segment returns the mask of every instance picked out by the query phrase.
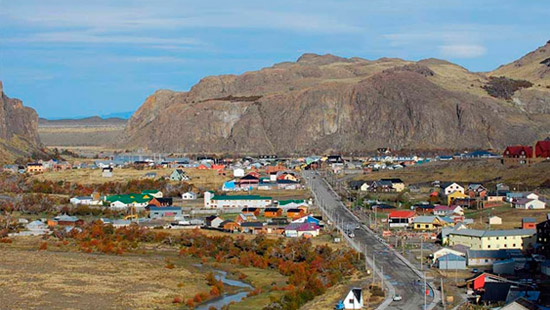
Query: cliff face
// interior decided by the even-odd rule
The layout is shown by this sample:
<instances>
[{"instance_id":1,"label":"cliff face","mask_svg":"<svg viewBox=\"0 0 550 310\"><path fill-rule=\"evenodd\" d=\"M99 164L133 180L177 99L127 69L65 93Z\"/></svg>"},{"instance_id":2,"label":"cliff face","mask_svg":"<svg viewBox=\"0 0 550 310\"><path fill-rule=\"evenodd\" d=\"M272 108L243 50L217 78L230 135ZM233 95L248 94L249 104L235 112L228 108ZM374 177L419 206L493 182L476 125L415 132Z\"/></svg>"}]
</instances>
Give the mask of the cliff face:
<instances>
[{"instance_id":1,"label":"cliff face","mask_svg":"<svg viewBox=\"0 0 550 310\"><path fill-rule=\"evenodd\" d=\"M497 148L516 143L529 143L543 136L550 128L550 118L545 114L550 103L544 89L535 87L533 94L520 92L511 101L490 97L482 87L488 82L488 75L469 72L463 68L445 61L430 59L415 63L397 59L382 59L371 61L358 58L349 59L328 55L305 54L294 63L288 62L237 76L225 75L204 78L188 92L158 91L149 97L128 122L122 144L126 147L144 147L154 151L201 152L300 153L339 151L360 152L382 147L419 149L438 148L452 148L457 149L483 147ZM521 101L520 95L529 99L527 104Z\"/></svg>"},{"instance_id":2,"label":"cliff face","mask_svg":"<svg viewBox=\"0 0 550 310\"><path fill-rule=\"evenodd\" d=\"M28 156L40 147L40 141L38 135L38 116L34 109L24 106L20 100L7 97L3 91L2 83L0 81L0 153L1 157L0 162L8 162L19 156Z\"/></svg>"}]
</instances>

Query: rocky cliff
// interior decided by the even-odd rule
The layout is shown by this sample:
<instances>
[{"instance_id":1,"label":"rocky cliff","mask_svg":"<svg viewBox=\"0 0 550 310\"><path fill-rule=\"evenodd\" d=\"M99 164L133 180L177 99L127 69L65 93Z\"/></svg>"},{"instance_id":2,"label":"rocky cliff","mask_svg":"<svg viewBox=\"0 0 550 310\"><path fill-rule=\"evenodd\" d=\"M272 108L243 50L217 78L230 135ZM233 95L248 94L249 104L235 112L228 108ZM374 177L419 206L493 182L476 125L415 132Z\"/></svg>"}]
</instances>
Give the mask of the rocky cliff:
<instances>
[{"instance_id":1,"label":"rocky cliff","mask_svg":"<svg viewBox=\"0 0 550 310\"><path fill-rule=\"evenodd\" d=\"M506 100L488 94L487 87L492 81L491 74L473 73L461 67L442 60L429 59L416 62L385 58L373 61L357 58L348 59L330 55L303 54L296 62L279 63L271 67L238 75L224 75L204 78L188 92L161 90L151 95L129 121L121 144L126 147L144 147L154 151L272 153L286 154L339 151L362 152L381 147L416 149L444 148L448 149L483 148L501 148L508 144L529 143L548 134L550 127L550 100L545 85L533 85L526 93L524 88Z\"/></svg>"},{"instance_id":2,"label":"rocky cliff","mask_svg":"<svg viewBox=\"0 0 550 310\"><path fill-rule=\"evenodd\" d=\"M2 83L0 80L0 162L5 163L13 160L18 157L26 157L31 155L34 151L38 151L40 144L37 127L38 127L38 116L34 109L24 106L20 100L7 97L3 91Z\"/></svg>"}]
</instances>

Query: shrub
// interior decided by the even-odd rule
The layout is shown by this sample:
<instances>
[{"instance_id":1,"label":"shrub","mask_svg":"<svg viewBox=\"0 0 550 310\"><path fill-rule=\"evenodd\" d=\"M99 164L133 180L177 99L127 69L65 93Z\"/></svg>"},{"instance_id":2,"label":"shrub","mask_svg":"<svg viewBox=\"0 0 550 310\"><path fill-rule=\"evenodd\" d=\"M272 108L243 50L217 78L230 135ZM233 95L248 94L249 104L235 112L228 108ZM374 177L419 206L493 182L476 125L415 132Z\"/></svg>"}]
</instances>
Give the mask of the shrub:
<instances>
[{"instance_id":1,"label":"shrub","mask_svg":"<svg viewBox=\"0 0 550 310\"><path fill-rule=\"evenodd\" d=\"M519 90L523 88L528 88L534 86L531 82L524 80L516 80L510 79L502 76L500 77L490 77L489 82L485 85L483 87L487 92L490 96L497 98L502 98L508 100L514 95L515 91Z\"/></svg>"},{"instance_id":2,"label":"shrub","mask_svg":"<svg viewBox=\"0 0 550 310\"><path fill-rule=\"evenodd\" d=\"M183 302L181 298L177 296L173 299L172 303L178 303L178 304Z\"/></svg>"},{"instance_id":3,"label":"shrub","mask_svg":"<svg viewBox=\"0 0 550 310\"><path fill-rule=\"evenodd\" d=\"M46 242L42 242L39 247L39 250L47 250L48 246L48 243Z\"/></svg>"}]
</instances>

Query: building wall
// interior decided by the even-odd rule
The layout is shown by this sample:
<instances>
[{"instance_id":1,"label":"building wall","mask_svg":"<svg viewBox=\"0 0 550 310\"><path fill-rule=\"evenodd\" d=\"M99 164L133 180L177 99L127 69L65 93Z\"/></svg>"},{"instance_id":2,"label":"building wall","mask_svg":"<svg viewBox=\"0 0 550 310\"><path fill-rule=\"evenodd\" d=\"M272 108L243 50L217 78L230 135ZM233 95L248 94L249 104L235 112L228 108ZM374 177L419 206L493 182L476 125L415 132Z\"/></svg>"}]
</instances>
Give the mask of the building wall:
<instances>
[{"instance_id":1,"label":"building wall","mask_svg":"<svg viewBox=\"0 0 550 310\"><path fill-rule=\"evenodd\" d=\"M456 269L458 270L462 270L466 269L466 261L452 261L454 260L448 261L444 259L440 259L442 260L438 260L438 268L444 270L452 270Z\"/></svg>"},{"instance_id":2,"label":"building wall","mask_svg":"<svg viewBox=\"0 0 550 310\"><path fill-rule=\"evenodd\" d=\"M510 249L523 249L524 245L524 238L529 238L529 235L519 236L493 237L483 237L467 236L452 234L452 232L449 236L449 245L452 246L459 245L463 245L468 247L473 250L487 250Z\"/></svg>"}]
</instances>

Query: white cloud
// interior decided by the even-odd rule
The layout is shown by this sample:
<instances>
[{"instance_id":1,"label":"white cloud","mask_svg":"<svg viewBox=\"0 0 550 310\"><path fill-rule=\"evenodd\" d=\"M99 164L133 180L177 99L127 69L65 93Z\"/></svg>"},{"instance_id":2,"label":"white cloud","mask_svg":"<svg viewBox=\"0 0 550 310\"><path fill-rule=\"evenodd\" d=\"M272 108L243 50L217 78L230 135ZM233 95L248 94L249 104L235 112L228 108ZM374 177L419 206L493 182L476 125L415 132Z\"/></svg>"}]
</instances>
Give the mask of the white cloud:
<instances>
[{"instance_id":1,"label":"white cloud","mask_svg":"<svg viewBox=\"0 0 550 310\"><path fill-rule=\"evenodd\" d=\"M484 46L480 45L472 44L451 44L449 45L443 45L438 47L440 53L443 57L456 58L474 58L482 56L486 54L487 50Z\"/></svg>"}]
</instances>

